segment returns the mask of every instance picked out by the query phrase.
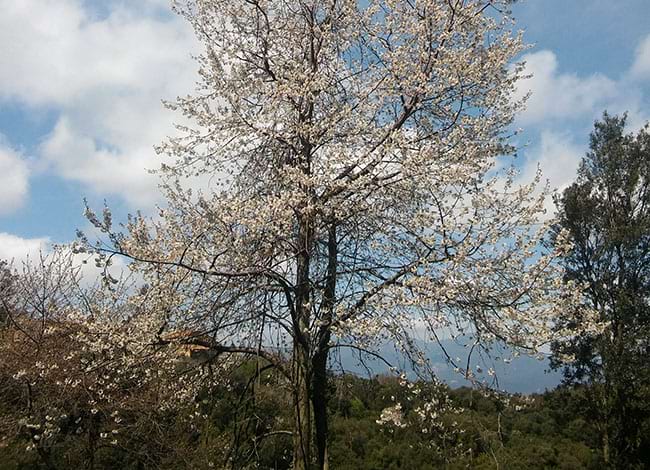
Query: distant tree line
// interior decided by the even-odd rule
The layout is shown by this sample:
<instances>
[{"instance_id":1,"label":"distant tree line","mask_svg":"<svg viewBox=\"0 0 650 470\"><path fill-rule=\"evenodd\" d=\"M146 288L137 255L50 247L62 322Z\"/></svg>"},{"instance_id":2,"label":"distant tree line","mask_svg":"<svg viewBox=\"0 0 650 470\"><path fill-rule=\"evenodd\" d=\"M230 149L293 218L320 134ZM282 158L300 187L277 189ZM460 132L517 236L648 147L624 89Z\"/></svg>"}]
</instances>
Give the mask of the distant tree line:
<instances>
[{"instance_id":1,"label":"distant tree line","mask_svg":"<svg viewBox=\"0 0 650 470\"><path fill-rule=\"evenodd\" d=\"M419 403L409 400L411 393L393 376L379 376L371 379L344 375L332 377L328 394L333 437L330 456L332 468L345 470L450 469L599 469L606 465L601 451L600 426L585 406L593 392L589 386L562 386L545 394L528 396L496 394L469 388L444 390L454 408L441 417L448 427L455 420L457 430L444 436L429 436L409 426L378 424L383 412L399 402L407 403L402 410L402 419L409 420ZM283 381L272 373L256 374L257 364L251 363L240 368L229 387L201 395L183 409L173 412L160 409L136 410L121 416L128 424L119 435L119 444L111 445L114 436L98 437L98 443L91 444L85 431L79 432L75 416L56 418L61 430L58 440L50 444L46 463L42 454L33 450L26 452L33 436L28 429L0 442L0 470L88 468L91 451L94 468L148 469L153 468L186 468L291 469L292 440L289 434L272 431L278 422L289 422L292 418L286 389L278 385ZM650 419L641 421L640 462L647 462L650 457ZM0 407L4 420L10 415L17 396L4 393ZM416 384L424 389L428 384ZM98 422L108 417L97 417Z\"/></svg>"}]
</instances>

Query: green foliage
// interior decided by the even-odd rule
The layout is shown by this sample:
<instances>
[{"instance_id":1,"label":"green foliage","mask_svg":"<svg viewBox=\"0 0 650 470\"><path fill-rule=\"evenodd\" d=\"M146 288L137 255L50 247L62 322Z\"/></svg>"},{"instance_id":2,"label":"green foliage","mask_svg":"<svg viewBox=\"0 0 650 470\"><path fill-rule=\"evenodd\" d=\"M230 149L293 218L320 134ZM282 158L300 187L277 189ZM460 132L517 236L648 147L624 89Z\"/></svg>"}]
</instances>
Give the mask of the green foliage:
<instances>
[{"instance_id":1,"label":"green foliage","mask_svg":"<svg viewBox=\"0 0 650 470\"><path fill-rule=\"evenodd\" d=\"M557 390L534 396L500 395L467 388L447 391L453 403L464 411L444 418L457 421L460 430L455 441L443 446L437 444L437 436L426 435L411 427L392 429L376 424L383 408L402 400L406 413L411 407L408 390L392 378L380 377L369 379L346 375L330 377L332 388L330 398L331 424L330 467L337 470L446 469L576 469L602 468L598 445L597 429L583 414L581 404L587 391L582 387L562 387ZM172 469L183 468L290 469L292 438L281 430L290 428L292 416L288 393L277 377L264 371L257 375L257 365L249 365L236 372L237 379L220 389L207 390L182 412L177 414L158 412L155 420L131 417L133 424L121 438L119 447L102 445L95 456L95 468L147 469L151 468ZM0 470L26 470L45 468L36 452L26 452L27 436L2 442L0 449ZM51 460L55 469L86 468L85 438L69 435L55 450ZM643 429L650 430L650 421L646 421ZM2 416L10 415L10 410L3 409Z\"/></svg>"},{"instance_id":2,"label":"green foliage","mask_svg":"<svg viewBox=\"0 0 650 470\"><path fill-rule=\"evenodd\" d=\"M585 285L586 307L596 311L606 326L602 332L585 332L581 330L582 311L567 311L557 327L575 332L571 339L553 344L554 366L563 367L566 383L589 384L580 395L579 405L585 417L599 423L599 433L603 457L608 464L616 468L640 468L649 461L644 453L649 444L647 434L642 433L642 425L650 415L648 388L650 381L650 366L648 362L650 351L650 251L650 134L647 127L634 134L625 134L626 117L615 117L605 113L601 121L596 122L590 141L590 150L582 161L577 179L558 199L559 219L555 232L564 231L574 245L564 260L568 279ZM576 360L565 365L561 359L567 355Z\"/></svg>"}]
</instances>

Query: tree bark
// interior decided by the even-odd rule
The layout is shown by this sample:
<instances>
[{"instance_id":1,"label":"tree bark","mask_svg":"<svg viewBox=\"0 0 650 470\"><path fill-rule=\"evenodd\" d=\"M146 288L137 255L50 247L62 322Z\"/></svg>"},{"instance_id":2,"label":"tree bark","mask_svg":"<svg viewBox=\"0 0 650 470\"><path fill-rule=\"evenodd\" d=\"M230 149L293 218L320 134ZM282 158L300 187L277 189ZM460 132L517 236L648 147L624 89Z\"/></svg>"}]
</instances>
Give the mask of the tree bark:
<instances>
[{"instance_id":1,"label":"tree bark","mask_svg":"<svg viewBox=\"0 0 650 470\"><path fill-rule=\"evenodd\" d=\"M292 376L294 401L293 470L310 470L312 462L312 400L311 339L309 334L311 309L310 304L310 257L313 240L313 230L311 217L301 215L299 219L299 226L297 240L298 244L296 255L297 261L294 314L292 321L293 325L293 341Z\"/></svg>"},{"instance_id":2,"label":"tree bark","mask_svg":"<svg viewBox=\"0 0 650 470\"><path fill-rule=\"evenodd\" d=\"M294 421L293 444L293 470L308 470L311 468L312 456L312 430L311 407L312 398L310 393L311 389L311 374L308 353L301 344L294 344L293 369Z\"/></svg>"},{"instance_id":3,"label":"tree bark","mask_svg":"<svg viewBox=\"0 0 650 470\"><path fill-rule=\"evenodd\" d=\"M313 401L315 425L315 438L318 466L319 470L328 470L328 446L329 436L327 411L328 407L327 391L328 387L327 372L327 363L331 333L331 325L333 318L336 293L336 282L338 249L336 227L336 220L331 220L328 229L328 259L327 276L323 299L323 315L321 319L321 326L318 332L316 349L313 362Z\"/></svg>"},{"instance_id":4,"label":"tree bark","mask_svg":"<svg viewBox=\"0 0 650 470\"><path fill-rule=\"evenodd\" d=\"M602 439L603 458L605 465L609 468L611 464L610 452L609 439L608 424L606 423L603 430Z\"/></svg>"},{"instance_id":5,"label":"tree bark","mask_svg":"<svg viewBox=\"0 0 650 470\"><path fill-rule=\"evenodd\" d=\"M317 354L314 358L313 385L313 394L312 398L313 402L315 429L315 440L317 455L318 470L329 470L328 457L328 444L329 436L328 427L327 404L327 351Z\"/></svg>"}]
</instances>

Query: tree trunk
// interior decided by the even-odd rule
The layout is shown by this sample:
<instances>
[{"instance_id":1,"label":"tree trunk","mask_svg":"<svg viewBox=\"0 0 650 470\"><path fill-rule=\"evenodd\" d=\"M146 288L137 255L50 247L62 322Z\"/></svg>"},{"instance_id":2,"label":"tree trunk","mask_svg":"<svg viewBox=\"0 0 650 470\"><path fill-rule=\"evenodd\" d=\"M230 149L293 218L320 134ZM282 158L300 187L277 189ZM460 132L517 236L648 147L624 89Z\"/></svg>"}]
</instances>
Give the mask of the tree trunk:
<instances>
[{"instance_id":1,"label":"tree trunk","mask_svg":"<svg viewBox=\"0 0 650 470\"><path fill-rule=\"evenodd\" d=\"M338 252L336 222L333 216L328 228L328 258L327 277L323 299L323 315L317 337L317 343L313 361L313 403L316 435L315 439L317 454L318 470L329 470L328 457L328 442L329 438L327 408L328 410L327 395L328 384L327 377L327 363L331 333L331 326L333 319L336 296L337 262Z\"/></svg>"},{"instance_id":2,"label":"tree trunk","mask_svg":"<svg viewBox=\"0 0 650 470\"><path fill-rule=\"evenodd\" d=\"M312 428L311 411L312 400L311 393L311 374L308 353L302 345L295 341L294 345L293 368L293 392L294 404L293 463L293 470L309 470L311 467Z\"/></svg>"},{"instance_id":3,"label":"tree trunk","mask_svg":"<svg viewBox=\"0 0 650 470\"><path fill-rule=\"evenodd\" d=\"M611 464L610 452L609 437L608 427L606 423L603 430L602 439L603 459L606 466L609 468Z\"/></svg>"},{"instance_id":4,"label":"tree trunk","mask_svg":"<svg viewBox=\"0 0 650 470\"><path fill-rule=\"evenodd\" d=\"M313 230L312 221L307 215L299 217L298 250L296 254L297 264L294 311L292 320L294 337L293 342L292 374L294 405L293 470L310 470L312 462L312 425L311 412L312 400L311 339L309 334L311 309L310 302L310 257L313 240Z\"/></svg>"},{"instance_id":5,"label":"tree trunk","mask_svg":"<svg viewBox=\"0 0 650 470\"><path fill-rule=\"evenodd\" d=\"M95 456L97 449L97 443L99 438L98 423L99 420L97 415L91 415L89 422L88 434L87 455L86 469L91 470L95 470Z\"/></svg>"},{"instance_id":6,"label":"tree trunk","mask_svg":"<svg viewBox=\"0 0 650 470\"><path fill-rule=\"evenodd\" d=\"M600 431L600 437L602 450L603 460L606 468L612 468L610 431L611 423L611 393L608 381L609 374L605 370L605 382L600 387L596 386L596 403L601 404L597 412L600 416L600 423L598 427Z\"/></svg>"},{"instance_id":7,"label":"tree trunk","mask_svg":"<svg viewBox=\"0 0 650 470\"><path fill-rule=\"evenodd\" d=\"M315 441L317 454L318 470L329 470L328 459L328 436L327 395L327 350L318 353L314 358L313 383L312 395L315 427Z\"/></svg>"}]
</instances>

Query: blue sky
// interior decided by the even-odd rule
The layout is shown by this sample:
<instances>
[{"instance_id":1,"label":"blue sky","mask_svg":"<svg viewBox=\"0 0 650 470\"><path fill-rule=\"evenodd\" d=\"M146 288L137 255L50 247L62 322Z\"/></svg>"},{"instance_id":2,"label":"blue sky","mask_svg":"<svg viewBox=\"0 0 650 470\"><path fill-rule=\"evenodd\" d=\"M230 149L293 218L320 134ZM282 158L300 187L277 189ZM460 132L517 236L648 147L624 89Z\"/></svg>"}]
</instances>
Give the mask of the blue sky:
<instances>
[{"instance_id":1,"label":"blue sky","mask_svg":"<svg viewBox=\"0 0 650 470\"><path fill-rule=\"evenodd\" d=\"M196 68L189 54L199 51L188 24L168 12L167 0L0 0L0 171L0 258L19 258L55 242L72 241L76 229L88 227L82 215L84 196L97 208L106 199L119 217L137 209L150 210L159 200L155 179L144 170L159 165L152 147L172 131L173 114L162 109L160 100L192 91ZM527 0L514 8L530 48L524 57L534 78L521 85L520 95L532 89L534 95L515 125L526 130L519 138L522 178L532 178L538 163L553 186L562 188L572 180L578 161L584 153L593 122L606 108L613 112L630 111L630 128L638 128L650 118L650 15L647 0Z\"/></svg>"}]
</instances>

